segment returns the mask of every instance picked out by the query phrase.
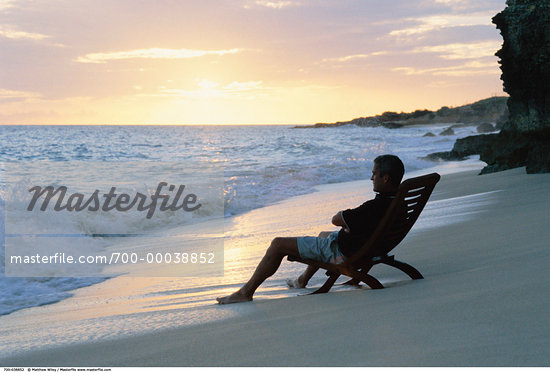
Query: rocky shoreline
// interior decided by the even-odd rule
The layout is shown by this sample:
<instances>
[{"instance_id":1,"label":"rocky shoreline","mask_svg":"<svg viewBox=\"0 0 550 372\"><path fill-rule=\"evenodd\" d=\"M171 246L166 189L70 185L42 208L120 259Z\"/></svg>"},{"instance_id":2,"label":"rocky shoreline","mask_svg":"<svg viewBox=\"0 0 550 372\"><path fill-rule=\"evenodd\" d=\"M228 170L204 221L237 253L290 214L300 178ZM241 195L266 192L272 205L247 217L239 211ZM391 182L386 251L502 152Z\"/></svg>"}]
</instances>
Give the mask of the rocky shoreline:
<instances>
[{"instance_id":1,"label":"rocky shoreline","mask_svg":"<svg viewBox=\"0 0 550 372\"><path fill-rule=\"evenodd\" d=\"M362 127L385 127L391 129L398 129L406 126L417 125L452 124L446 129L450 131L441 135L447 135L452 134L452 129L461 126L477 126L479 133L485 133L500 130L508 118L508 108L506 104L508 97L492 97L469 104L453 108L445 106L436 111L425 110L418 110L408 113L400 113L387 111L379 115L367 117L356 118L351 120L332 123L317 123L313 125L303 125L295 126L294 129L301 129L335 127L350 125Z\"/></svg>"}]
</instances>

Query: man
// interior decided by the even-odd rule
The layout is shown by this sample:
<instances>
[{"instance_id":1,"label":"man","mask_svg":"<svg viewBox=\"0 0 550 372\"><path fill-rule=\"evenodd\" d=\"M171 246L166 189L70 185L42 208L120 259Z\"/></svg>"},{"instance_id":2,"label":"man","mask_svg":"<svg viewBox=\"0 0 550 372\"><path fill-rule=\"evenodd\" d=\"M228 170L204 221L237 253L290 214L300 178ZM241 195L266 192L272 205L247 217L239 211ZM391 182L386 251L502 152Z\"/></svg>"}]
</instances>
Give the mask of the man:
<instances>
[{"instance_id":1,"label":"man","mask_svg":"<svg viewBox=\"0 0 550 372\"><path fill-rule=\"evenodd\" d=\"M249 281L238 290L229 296L217 298L219 304L251 301L254 293L261 283L276 272L284 257L288 255L325 262L340 263L359 249L374 231L381 220L395 195L404 173L404 166L401 160L395 155L381 155L374 159L372 174L373 190L377 194L375 198L364 203L356 208L338 212L332 218L332 224L341 227L340 231L330 232L321 232L318 237L298 237L284 238L278 237L273 240ZM304 273L298 279L286 281L289 286L301 288L305 287L316 271L315 267L308 266Z\"/></svg>"}]
</instances>

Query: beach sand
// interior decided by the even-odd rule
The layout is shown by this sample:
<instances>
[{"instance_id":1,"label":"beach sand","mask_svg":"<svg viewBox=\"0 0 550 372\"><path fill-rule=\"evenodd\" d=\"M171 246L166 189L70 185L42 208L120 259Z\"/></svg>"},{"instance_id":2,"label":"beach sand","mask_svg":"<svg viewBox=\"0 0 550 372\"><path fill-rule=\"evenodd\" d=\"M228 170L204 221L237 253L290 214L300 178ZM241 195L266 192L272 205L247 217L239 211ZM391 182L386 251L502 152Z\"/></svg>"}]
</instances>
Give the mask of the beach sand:
<instances>
[{"instance_id":1,"label":"beach sand","mask_svg":"<svg viewBox=\"0 0 550 372\"><path fill-rule=\"evenodd\" d=\"M371 290L367 287L313 296L283 297L260 291L254 302L210 307L209 312L235 312L234 316L203 324L155 330L144 334L97 341L92 340L28 351L0 359L1 366L361 366L550 366L550 248L550 174L529 175L521 168L482 176L473 171L443 175L419 223L395 251L396 257L417 267L426 276L424 280L412 281L392 268L376 267L373 274L389 287L382 290ZM226 248L226 267L239 264L238 256L259 250L238 251L235 246L249 240L262 247L275 235L287 235L330 227L326 222L335 207L352 205L362 197L360 192L342 191L339 185L327 185L318 194L298 198L240 216L229 227L229 244ZM227 294L238 287L251 273L248 263L246 269L228 280ZM303 210L319 210L318 219L300 218L290 208L294 205ZM261 236L255 237L238 229L248 220L253 221ZM284 270L265 286L283 283ZM275 218L273 213L290 213L288 218ZM370 189L370 183L366 181L356 184ZM259 253L251 253L255 263ZM177 318L179 311L175 309L172 317ZM285 228L284 220L292 226Z\"/></svg>"}]
</instances>

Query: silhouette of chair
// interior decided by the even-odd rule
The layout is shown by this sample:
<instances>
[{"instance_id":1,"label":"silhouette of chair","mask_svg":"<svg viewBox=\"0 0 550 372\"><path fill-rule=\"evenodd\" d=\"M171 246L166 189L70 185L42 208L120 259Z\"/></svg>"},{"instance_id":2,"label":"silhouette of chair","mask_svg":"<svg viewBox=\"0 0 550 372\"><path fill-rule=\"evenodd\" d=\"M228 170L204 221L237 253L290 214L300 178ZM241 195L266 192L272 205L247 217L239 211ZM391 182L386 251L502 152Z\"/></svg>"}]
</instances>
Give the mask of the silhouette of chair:
<instances>
[{"instance_id":1,"label":"silhouette of chair","mask_svg":"<svg viewBox=\"0 0 550 372\"><path fill-rule=\"evenodd\" d=\"M419 271L407 263L396 260L394 256L389 256L388 253L396 247L405 237L415 223L427 202L435 186L440 178L440 174L433 173L422 176L408 179L401 183L395 197L375 231L357 252L340 264L334 264L288 256L288 261L295 261L325 269L328 278L322 286L311 294L327 293L341 274L352 278L344 284L351 284L358 285L361 281L373 289L383 289L383 285L374 277L368 274L372 267L378 264L385 264L396 268L404 272L414 280L424 278Z\"/></svg>"}]
</instances>

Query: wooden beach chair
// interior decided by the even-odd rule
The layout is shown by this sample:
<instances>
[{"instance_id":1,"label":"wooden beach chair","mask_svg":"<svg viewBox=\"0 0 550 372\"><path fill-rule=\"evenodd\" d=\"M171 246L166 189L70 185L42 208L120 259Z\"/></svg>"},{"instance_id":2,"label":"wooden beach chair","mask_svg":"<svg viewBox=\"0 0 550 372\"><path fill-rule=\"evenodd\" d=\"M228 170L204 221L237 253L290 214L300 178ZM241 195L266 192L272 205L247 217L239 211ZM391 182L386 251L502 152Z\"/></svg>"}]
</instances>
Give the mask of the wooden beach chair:
<instances>
[{"instance_id":1,"label":"wooden beach chair","mask_svg":"<svg viewBox=\"0 0 550 372\"><path fill-rule=\"evenodd\" d=\"M353 255L340 264L333 264L295 257L288 257L288 260L316 266L326 270L327 279L323 286L311 294L324 293L328 292L339 276L344 275L352 279L345 283L357 285L362 281L373 289L385 288L376 278L368 274L371 268L378 264L385 264L396 268L404 272L414 280L423 278L419 271L409 264L396 260L393 255L389 257L388 253L392 250L403 240L414 224L425 206L436 184L440 180L440 175L436 173L426 175L406 180L400 184L395 198L392 202L383 218L374 232L361 248Z\"/></svg>"}]
</instances>

